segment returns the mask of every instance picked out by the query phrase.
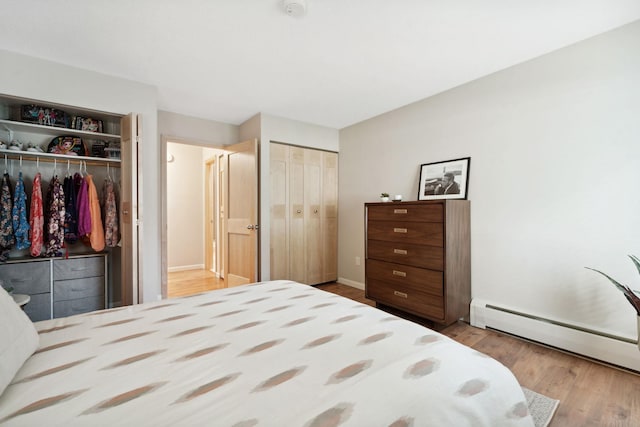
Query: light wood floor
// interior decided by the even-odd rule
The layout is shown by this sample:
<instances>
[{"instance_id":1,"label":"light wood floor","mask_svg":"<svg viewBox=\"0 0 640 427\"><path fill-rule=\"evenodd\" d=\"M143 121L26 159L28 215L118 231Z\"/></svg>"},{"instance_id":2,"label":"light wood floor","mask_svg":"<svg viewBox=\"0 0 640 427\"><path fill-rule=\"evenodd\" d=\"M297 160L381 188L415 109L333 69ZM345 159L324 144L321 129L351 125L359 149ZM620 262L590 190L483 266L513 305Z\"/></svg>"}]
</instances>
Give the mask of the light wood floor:
<instances>
[{"instance_id":1,"label":"light wood floor","mask_svg":"<svg viewBox=\"0 0 640 427\"><path fill-rule=\"evenodd\" d=\"M216 289L220 289L225 287L224 280L217 278L215 273L204 269L202 270L192 270L173 272L168 272L167 293L168 298L190 295Z\"/></svg>"},{"instance_id":2,"label":"light wood floor","mask_svg":"<svg viewBox=\"0 0 640 427\"><path fill-rule=\"evenodd\" d=\"M549 427L640 427L640 376L587 360L495 331L476 328L462 322L458 322L440 331L451 338L492 357L508 367L514 374L521 385L539 393L560 400L560 405ZM370 305L376 305L371 301L366 299L363 291L344 285L333 283L317 287Z\"/></svg>"},{"instance_id":3,"label":"light wood floor","mask_svg":"<svg viewBox=\"0 0 640 427\"><path fill-rule=\"evenodd\" d=\"M451 338L498 360L512 371L522 386L556 399L560 399L560 405L549 427L640 427L640 376L568 354L495 331L479 329L462 322L459 322L440 331ZM199 279L196 273L192 276L184 272L169 274L170 285L169 292L170 297L200 292L225 286L221 281L214 282L209 275L203 272L203 278ZM363 291L342 284L332 283L316 287L370 305L375 305L372 301L365 298Z\"/></svg>"}]
</instances>

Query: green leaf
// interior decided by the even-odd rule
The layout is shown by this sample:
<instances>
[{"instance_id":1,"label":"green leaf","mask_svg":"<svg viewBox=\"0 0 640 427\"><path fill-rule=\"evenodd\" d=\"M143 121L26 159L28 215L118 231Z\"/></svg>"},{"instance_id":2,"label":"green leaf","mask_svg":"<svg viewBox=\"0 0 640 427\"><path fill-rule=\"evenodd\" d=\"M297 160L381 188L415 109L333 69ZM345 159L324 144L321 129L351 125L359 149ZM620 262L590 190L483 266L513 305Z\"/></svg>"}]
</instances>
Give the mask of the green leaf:
<instances>
[{"instance_id":1,"label":"green leaf","mask_svg":"<svg viewBox=\"0 0 640 427\"><path fill-rule=\"evenodd\" d=\"M626 293L626 290L624 286L614 279L608 275L596 269L585 267L585 268L596 272L604 276L608 279L621 291L625 293Z\"/></svg>"}]
</instances>

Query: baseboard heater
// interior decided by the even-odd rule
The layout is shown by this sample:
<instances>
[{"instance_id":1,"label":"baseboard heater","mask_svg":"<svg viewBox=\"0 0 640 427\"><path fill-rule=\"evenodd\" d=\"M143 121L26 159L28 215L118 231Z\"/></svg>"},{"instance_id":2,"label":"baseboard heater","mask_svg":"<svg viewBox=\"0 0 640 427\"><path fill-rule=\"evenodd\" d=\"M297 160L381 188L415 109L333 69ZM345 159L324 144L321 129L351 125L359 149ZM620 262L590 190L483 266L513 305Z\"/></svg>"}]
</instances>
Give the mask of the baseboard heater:
<instances>
[{"instance_id":1,"label":"baseboard heater","mask_svg":"<svg viewBox=\"0 0 640 427\"><path fill-rule=\"evenodd\" d=\"M581 355L635 371L640 373L640 351L636 340L600 331L583 326L568 323L505 307L482 300L474 299L471 304L470 320L472 326L497 330Z\"/></svg>"}]
</instances>

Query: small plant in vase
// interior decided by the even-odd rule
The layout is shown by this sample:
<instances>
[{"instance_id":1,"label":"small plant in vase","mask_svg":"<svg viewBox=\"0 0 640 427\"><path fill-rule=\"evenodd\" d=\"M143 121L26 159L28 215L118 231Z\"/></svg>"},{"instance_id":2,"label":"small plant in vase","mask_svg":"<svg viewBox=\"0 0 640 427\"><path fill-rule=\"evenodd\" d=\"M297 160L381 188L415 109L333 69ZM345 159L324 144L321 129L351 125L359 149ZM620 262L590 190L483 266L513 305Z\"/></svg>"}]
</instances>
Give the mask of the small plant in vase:
<instances>
[{"instance_id":1,"label":"small plant in vase","mask_svg":"<svg viewBox=\"0 0 640 427\"><path fill-rule=\"evenodd\" d=\"M633 290L628 286L622 284L617 281L608 275L596 269L585 267L588 269L596 272L606 277L609 281L615 285L617 289L621 291L629 302L633 307L637 313L638 331L640 335L640 291ZM634 255L629 255L630 260L631 259L640 274L640 259ZM640 341L639 339L638 344L640 350Z\"/></svg>"},{"instance_id":2,"label":"small plant in vase","mask_svg":"<svg viewBox=\"0 0 640 427\"><path fill-rule=\"evenodd\" d=\"M389 200L389 195L390 194L382 192L384 193L381 193L380 198L381 202L388 202Z\"/></svg>"}]
</instances>

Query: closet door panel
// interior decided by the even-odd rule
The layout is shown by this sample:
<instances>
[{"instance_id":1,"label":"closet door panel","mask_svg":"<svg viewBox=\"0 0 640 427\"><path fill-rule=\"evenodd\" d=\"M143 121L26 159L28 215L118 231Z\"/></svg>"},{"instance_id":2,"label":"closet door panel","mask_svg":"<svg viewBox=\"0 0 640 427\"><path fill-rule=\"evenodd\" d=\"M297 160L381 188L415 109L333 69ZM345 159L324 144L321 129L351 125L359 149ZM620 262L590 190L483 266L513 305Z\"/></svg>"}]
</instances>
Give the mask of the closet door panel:
<instances>
[{"instance_id":1,"label":"closet door panel","mask_svg":"<svg viewBox=\"0 0 640 427\"><path fill-rule=\"evenodd\" d=\"M270 272L272 280L283 279L289 278L289 242L288 193L288 147L283 145L271 143L270 146L270 187L271 209L270 214L271 218L270 229Z\"/></svg>"},{"instance_id":2,"label":"closet door panel","mask_svg":"<svg viewBox=\"0 0 640 427\"><path fill-rule=\"evenodd\" d=\"M302 148L294 147L290 147L290 151L289 166L290 170L289 183L290 219L289 234L289 269L290 279L302 283L306 283L305 242L305 218L304 195L305 186L304 161L304 152Z\"/></svg>"},{"instance_id":3,"label":"closet door panel","mask_svg":"<svg viewBox=\"0 0 640 427\"><path fill-rule=\"evenodd\" d=\"M305 203L305 244L307 268L307 281L304 283L313 284L322 283L322 267L323 263L322 244L321 209L321 184L322 152L311 149L305 149L305 165L304 169L305 179L304 193Z\"/></svg>"},{"instance_id":4,"label":"closet door panel","mask_svg":"<svg viewBox=\"0 0 640 427\"><path fill-rule=\"evenodd\" d=\"M337 153L324 152L323 157L322 201L323 205L322 214L322 239L323 265L322 282L334 281L338 278L337 267L338 222L338 158Z\"/></svg>"},{"instance_id":5,"label":"closet door panel","mask_svg":"<svg viewBox=\"0 0 640 427\"><path fill-rule=\"evenodd\" d=\"M121 263L120 286L114 288L114 305L130 305L142 302L139 293L138 284L138 260L142 258L138 252L138 245L139 231L137 223L139 217L138 206L138 189L139 167L137 154L138 150L138 137L139 133L138 116L134 114L129 114L121 119L121 171L120 194L120 207L119 212L120 216L121 252Z\"/></svg>"}]
</instances>

